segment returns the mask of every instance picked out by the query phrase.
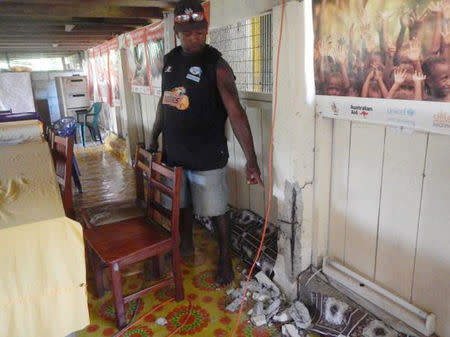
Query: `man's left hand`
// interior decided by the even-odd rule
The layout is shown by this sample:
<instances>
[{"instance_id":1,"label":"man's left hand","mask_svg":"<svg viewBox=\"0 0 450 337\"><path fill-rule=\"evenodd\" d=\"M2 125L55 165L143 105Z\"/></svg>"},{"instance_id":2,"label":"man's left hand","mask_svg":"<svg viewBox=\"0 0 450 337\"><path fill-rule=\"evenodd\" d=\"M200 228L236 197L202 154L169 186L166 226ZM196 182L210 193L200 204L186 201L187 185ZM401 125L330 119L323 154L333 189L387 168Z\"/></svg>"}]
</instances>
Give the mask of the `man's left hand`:
<instances>
[{"instance_id":1,"label":"man's left hand","mask_svg":"<svg viewBox=\"0 0 450 337\"><path fill-rule=\"evenodd\" d=\"M263 182L262 182L260 170L258 165L257 162L253 163L251 163L247 162L246 166L247 184L252 185L260 184L264 186Z\"/></svg>"}]
</instances>

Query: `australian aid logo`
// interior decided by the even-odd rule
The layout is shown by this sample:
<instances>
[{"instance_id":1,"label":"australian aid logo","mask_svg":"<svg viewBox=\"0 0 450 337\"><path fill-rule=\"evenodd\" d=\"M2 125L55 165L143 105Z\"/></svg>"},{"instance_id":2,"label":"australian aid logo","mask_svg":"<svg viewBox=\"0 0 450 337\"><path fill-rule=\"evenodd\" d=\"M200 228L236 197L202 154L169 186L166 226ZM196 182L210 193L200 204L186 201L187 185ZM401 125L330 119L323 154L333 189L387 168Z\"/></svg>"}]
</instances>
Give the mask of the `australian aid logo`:
<instances>
[{"instance_id":1,"label":"australian aid logo","mask_svg":"<svg viewBox=\"0 0 450 337\"><path fill-rule=\"evenodd\" d=\"M443 128L450 128L450 114L449 114L445 112L441 112L436 114L433 116L433 125L434 127Z\"/></svg>"},{"instance_id":2,"label":"australian aid logo","mask_svg":"<svg viewBox=\"0 0 450 337\"><path fill-rule=\"evenodd\" d=\"M351 105L350 107L352 116L353 115L357 115L362 116L365 118L366 118L374 111L372 107L366 106L355 105Z\"/></svg>"}]
</instances>

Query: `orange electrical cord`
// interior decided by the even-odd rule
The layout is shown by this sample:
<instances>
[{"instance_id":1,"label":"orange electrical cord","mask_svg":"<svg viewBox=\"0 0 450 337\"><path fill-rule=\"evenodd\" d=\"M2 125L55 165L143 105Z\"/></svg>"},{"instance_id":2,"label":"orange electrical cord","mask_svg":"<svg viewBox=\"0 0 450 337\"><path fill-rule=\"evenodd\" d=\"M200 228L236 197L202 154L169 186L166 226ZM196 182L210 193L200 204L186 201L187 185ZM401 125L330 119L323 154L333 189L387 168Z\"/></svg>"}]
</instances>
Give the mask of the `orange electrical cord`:
<instances>
[{"instance_id":1,"label":"orange electrical cord","mask_svg":"<svg viewBox=\"0 0 450 337\"><path fill-rule=\"evenodd\" d=\"M249 283L258 260L261 254L265 239L272 202L273 182L273 173L272 169L273 157L273 152L274 130L278 105L278 93L279 71L280 52L282 39L286 4L286 0L282 0L282 6L280 30L277 51L276 71L275 75L274 94L274 109L272 119L271 133L269 149L269 181L268 202L265 214L265 218L263 230L259 247L255 258L246 280L243 297L240 307L239 312L233 327L231 337L235 336L241 319Z\"/></svg>"},{"instance_id":2,"label":"orange electrical cord","mask_svg":"<svg viewBox=\"0 0 450 337\"><path fill-rule=\"evenodd\" d=\"M125 328L116 335L116 337L120 337L126 332L140 322L151 314L158 309L163 306L175 300L172 298L168 300L162 303L161 303L155 307L150 311L140 318Z\"/></svg>"},{"instance_id":3,"label":"orange electrical cord","mask_svg":"<svg viewBox=\"0 0 450 337\"><path fill-rule=\"evenodd\" d=\"M189 301L189 305L188 314L182 324L175 330L166 337L170 337L174 335L186 325L192 314L192 305L191 301Z\"/></svg>"}]
</instances>

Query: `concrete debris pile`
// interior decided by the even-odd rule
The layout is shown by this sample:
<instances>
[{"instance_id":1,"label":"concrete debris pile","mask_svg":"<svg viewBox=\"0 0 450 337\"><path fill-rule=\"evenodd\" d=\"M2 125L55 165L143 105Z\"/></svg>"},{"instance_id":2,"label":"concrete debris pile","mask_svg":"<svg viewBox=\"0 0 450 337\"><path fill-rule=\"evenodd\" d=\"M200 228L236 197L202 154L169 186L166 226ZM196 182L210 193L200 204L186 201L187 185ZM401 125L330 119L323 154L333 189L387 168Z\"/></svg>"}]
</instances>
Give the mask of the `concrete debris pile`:
<instances>
[{"instance_id":1,"label":"concrete debris pile","mask_svg":"<svg viewBox=\"0 0 450 337\"><path fill-rule=\"evenodd\" d=\"M282 335L286 337L292 337L301 336L303 331L311 326L311 318L308 310L303 303L297 301L290 305L285 301L277 285L270 280L263 272L259 272L255 276L249 283L247 289L247 293L244 299L245 280L240 283L241 287L237 289L230 289L227 291L230 301L226 308L229 312L237 312L243 300L250 303L251 299L254 304L252 308L248 311L248 315L252 324L258 327L266 325L269 326L276 325L281 327ZM243 271L244 276L246 271Z\"/></svg>"}]
</instances>

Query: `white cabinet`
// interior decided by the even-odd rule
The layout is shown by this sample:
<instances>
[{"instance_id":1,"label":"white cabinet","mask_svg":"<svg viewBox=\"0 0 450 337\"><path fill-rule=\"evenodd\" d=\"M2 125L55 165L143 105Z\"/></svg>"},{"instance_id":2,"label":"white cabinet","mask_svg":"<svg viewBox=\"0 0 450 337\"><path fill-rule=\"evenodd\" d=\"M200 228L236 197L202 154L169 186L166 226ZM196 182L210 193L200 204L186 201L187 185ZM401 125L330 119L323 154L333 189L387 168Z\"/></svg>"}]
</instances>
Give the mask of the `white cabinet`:
<instances>
[{"instance_id":1,"label":"white cabinet","mask_svg":"<svg viewBox=\"0 0 450 337\"><path fill-rule=\"evenodd\" d=\"M90 104L89 100L87 78L86 76L74 76L70 77L55 77L59 104L60 108L61 116L71 116L76 117L74 111L79 110L88 109Z\"/></svg>"}]
</instances>

